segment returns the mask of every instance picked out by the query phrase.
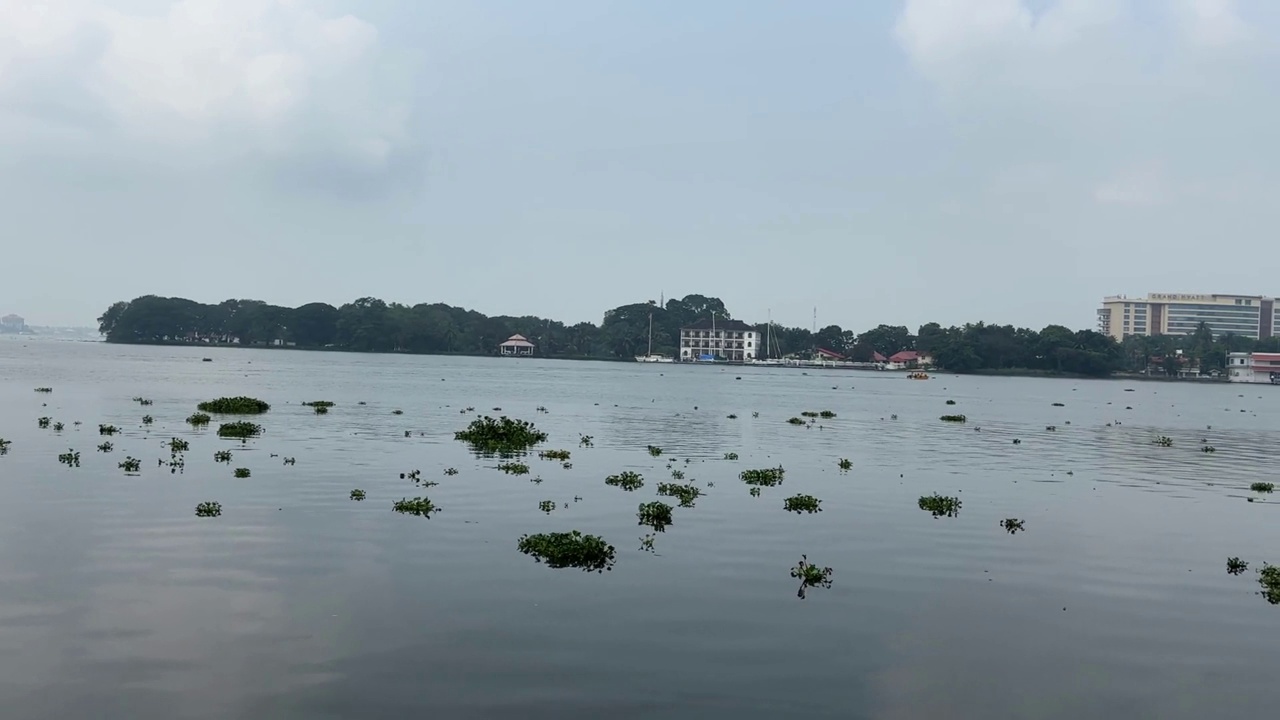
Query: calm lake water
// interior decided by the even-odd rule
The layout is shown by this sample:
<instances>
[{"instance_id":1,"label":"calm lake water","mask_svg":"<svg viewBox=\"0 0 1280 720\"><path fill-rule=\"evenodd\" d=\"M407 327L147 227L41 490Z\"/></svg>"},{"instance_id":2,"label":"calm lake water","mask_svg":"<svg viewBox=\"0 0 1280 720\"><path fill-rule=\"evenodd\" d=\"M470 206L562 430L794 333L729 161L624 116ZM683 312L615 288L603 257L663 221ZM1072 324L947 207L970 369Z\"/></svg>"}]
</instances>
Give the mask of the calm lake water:
<instances>
[{"instance_id":1,"label":"calm lake water","mask_svg":"<svg viewBox=\"0 0 1280 720\"><path fill-rule=\"evenodd\" d=\"M1280 655L1280 609L1259 597L1256 568L1280 561L1280 505L1247 486L1275 478L1280 388L945 376L922 382L878 373L147 347L0 339L0 436L12 442L0 468L0 717L24 718L611 718L1258 718L1274 712L1274 678ZM552 436L542 447L572 450L572 468L531 457L537 482L503 473L452 438L474 415L468 408L531 420ZM601 535L618 548L615 568L603 574L550 569L515 550L521 534L573 529ZM263 437L243 446L183 423L199 401L242 393L272 402ZM670 476L669 460L706 492L643 552L635 512ZM790 570L802 556L834 569L833 586L799 597ZM782 464L784 484L752 498L738 472ZM936 492L963 499L958 517L935 519L917 507L918 497ZM429 519L393 513L393 500L427 494L443 511ZM156 466L172 436L190 440L184 473ZM783 511L783 499L798 492L820 497L823 512L800 516ZM632 494L603 484L605 476L629 469L643 474L647 485ZM784 422L807 409L838 413L809 429ZM99 422L121 426L111 454L97 453ZM221 518L196 518L192 509L206 499L222 503ZM423 491L399 474L416 469L439 485ZM116 465L129 454L142 460L141 474L127 477ZM299 404L316 398L338 403L325 417ZM1251 562L1239 578L1225 573L1228 555ZM1026 531L1010 536L997 523L1022 517ZM57 462L70 447L82 453L78 469ZM36 427L41 415L66 424L61 433ZM943 413L964 413L966 425L940 423ZM232 466L213 462L219 448L233 451ZM594 435L594 448L578 448L580 434ZM234 479L233 467L251 468L251 479Z\"/></svg>"}]
</instances>

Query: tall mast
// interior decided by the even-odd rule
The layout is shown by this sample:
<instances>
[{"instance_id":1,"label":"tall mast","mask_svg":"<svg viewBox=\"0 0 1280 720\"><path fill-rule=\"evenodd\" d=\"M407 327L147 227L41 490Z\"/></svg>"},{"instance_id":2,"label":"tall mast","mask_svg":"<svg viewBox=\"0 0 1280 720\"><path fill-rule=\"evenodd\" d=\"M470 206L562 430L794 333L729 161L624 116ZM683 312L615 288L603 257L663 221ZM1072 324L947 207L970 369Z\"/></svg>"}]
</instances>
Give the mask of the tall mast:
<instances>
[{"instance_id":1,"label":"tall mast","mask_svg":"<svg viewBox=\"0 0 1280 720\"><path fill-rule=\"evenodd\" d=\"M766 335L766 359L771 359L770 346L770 337L772 333L771 308L768 311L768 321Z\"/></svg>"},{"instance_id":2,"label":"tall mast","mask_svg":"<svg viewBox=\"0 0 1280 720\"><path fill-rule=\"evenodd\" d=\"M652 356L652 324L653 315L652 310L649 315L649 326L648 347L648 351L647 355Z\"/></svg>"}]
</instances>

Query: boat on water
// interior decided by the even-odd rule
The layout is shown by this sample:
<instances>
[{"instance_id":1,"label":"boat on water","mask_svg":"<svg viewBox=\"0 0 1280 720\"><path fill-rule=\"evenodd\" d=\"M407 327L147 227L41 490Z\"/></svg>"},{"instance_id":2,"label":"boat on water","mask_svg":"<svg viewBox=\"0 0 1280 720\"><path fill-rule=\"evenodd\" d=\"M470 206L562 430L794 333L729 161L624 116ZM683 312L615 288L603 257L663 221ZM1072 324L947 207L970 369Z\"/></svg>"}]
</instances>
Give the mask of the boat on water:
<instances>
[{"instance_id":1,"label":"boat on water","mask_svg":"<svg viewBox=\"0 0 1280 720\"><path fill-rule=\"evenodd\" d=\"M634 357L637 362L648 363L673 363L674 359L668 356L653 353L652 348L653 314L651 311L649 315L648 348L646 355L638 355Z\"/></svg>"},{"instance_id":2,"label":"boat on water","mask_svg":"<svg viewBox=\"0 0 1280 720\"><path fill-rule=\"evenodd\" d=\"M927 380L931 378L927 373L921 372L912 372L907 375L907 379L918 380Z\"/></svg>"}]
</instances>

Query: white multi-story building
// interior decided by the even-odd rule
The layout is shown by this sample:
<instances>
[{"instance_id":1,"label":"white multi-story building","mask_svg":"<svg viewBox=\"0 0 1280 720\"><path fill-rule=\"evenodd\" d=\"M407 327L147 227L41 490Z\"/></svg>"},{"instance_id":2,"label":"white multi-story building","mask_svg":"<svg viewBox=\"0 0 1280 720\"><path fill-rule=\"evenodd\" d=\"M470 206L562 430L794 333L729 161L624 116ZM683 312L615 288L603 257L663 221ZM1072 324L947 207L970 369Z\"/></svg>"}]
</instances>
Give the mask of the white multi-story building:
<instances>
[{"instance_id":1,"label":"white multi-story building","mask_svg":"<svg viewBox=\"0 0 1280 720\"><path fill-rule=\"evenodd\" d=\"M1253 295L1188 294L1152 293L1144 297L1111 296L1104 298L1098 313L1098 330L1120 341L1131 335L1184 335L1193 333L1202 321L1207 324L1215 336L1229 334L1256 339L1271 337L1280 325L1280 313L1273 298Z\"/></svg>"},{"instance_id":2,"label":"white multi-story building","mask_svg":"<svg viewBox=\"0 0 1280 720\"><path fill-rule=\"evenodd\" d=\"M15 333L23 333L26 329L24 318L14 314L10 314L0 318L0 332Z\"/></svg>"},{"instance_id":3,"label":"white multi-story building","mask_svg":"<svg viewBox=\"0 0 1280 720\"><path fill-rule=\"evenodd\" d=\"M737 320L707 318L680 329L680 361L692 361L714 359L732 362L744 362L756 359L760 355L762 336L755 328Z\"/></svg>"},{"instance_id":4,"label":"white multi-story building","mask_svg":"<svg viewBox=\"0 0 1280 720\"><path fill-rule=\"evenodd\" d=\"M1271 384L1280 384L1280 353L1256 353L1234 352L1228 354L1227 363L1227 377L1230 382Z\"/></svg>"}]
</instances>

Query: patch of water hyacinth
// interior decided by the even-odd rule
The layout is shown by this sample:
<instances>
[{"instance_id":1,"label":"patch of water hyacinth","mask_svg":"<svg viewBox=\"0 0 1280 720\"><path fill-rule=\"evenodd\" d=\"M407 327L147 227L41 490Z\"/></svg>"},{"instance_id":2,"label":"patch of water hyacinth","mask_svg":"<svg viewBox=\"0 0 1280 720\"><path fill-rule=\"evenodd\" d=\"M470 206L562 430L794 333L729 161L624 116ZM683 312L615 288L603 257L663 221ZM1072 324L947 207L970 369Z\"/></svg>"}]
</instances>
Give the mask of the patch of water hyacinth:
<instances>
[{"instance_id":1,"label":"patch of water hyacinth","mask_svg":"<svg viewBox=\"0 0 1280 720\"><path fill-rule=\"evenodd\" d=\"M52 429L56 432L62 432L65 426L62 422L53 422Z\"/></svg>"},{"instance_id":2,"label":"patch of water hyacinth","mask_svg":"<svg viewBox=\"0 0 1280 720\"><path fill-rule=\"evenodd\" d=\"M1260 593L1266 599L1268 603L1275 605L1280 604L1280 567L1264 563L1264 567L1259 572L1259 577L1258 581L1262 588Z\"/></svg>"},{"instance_id":3,"label":"patch of water hyacinth","mask_svg":"<svg viewBox=\"0 0 1280 720\"><path fill-rule=\"evenodd\" d=\"M189 451L189 443L187 440L176 438L172 438L168 444L169 448L172 453L176 453Z\"/></svg>"},{"instance_id":4,"label":"patch of water hyacinth","mask_svg":"<svg viewBox=\"0 0 1280 720\"><path fill-rule=\"evenodd\" d=\"M696 499L702 495L701 489L691 484L659 483L657 490L659 495L673 497L677 499L681 507L693 507Z\"/></svg>"},{"instance_id":5,"label":"patch of water hyacinth","mask_svg":"<svg viewBox=\"0 0 1280 720\"><path fill-rule=\"evenodd\" d=\"M7 440L3 438L0 438L0 455L8 454L7 453L12 442Z\"/></svg>"},{"instance_id":6,"label":"patch of water hyacinth","mask_svg":"<svg viewBox=\"0 0 1280 720\"><path fill-rule=\"evenodd\" d=\"M52 388L46 387L38 387L33 390L38 393L43 393L45 394L53 392Z\"/></svg>"},{"instance_id":7,"label":"patch of water hyacinth","mask_svg":"<svg viewBox=\"0 0 1280 720\"><path fill-rule=\"evenodd\" d=\"M1156 436L1158 437L1151 442L1157 446L1166 447L1173 447L1173 442L1172 438L1165 436Z\"/></svg>"},{"instance_id":8,"label":"patch of water hyacinth","mask_svg":"<svg viewBox=\"0 0 1280 720\"><path fill-rule=\"evenodd\" d=\"M248 421L238 421L230 423L224 423L219 426L217 433L218 437L246 440L259 436L262 432L261 426Z\"/></svg>"},{"instance_id":9,"label":"patch of water hyacinth","mask_svg":"<svg viewBox=\"0 0 1280 720\"><path fill-rule=\"evenodd\" d=\"M571 454L569 450L559 449L561 450L549 450L541 451L538 455L540 459L561 461L561 462L570 460Z\"/></svg>"},{"instance_id":10,"label":"patch of water hyacinth","mask_svg":"<svg viewBox=\"0 0 1280 720\"><path fill-rule=\"evenodd\" d=\"M233 477L241 479L248 478L251 476L251 472L249 468L236 468L233 472Z\"/></svg>"},{"instance_id":11,"label":"patch of water hyacinth","mask_svg":"<svg viewBox=\"0 0 1280 720\"><path fill-rule=\"evenodd\" d=\"M842 458L837 462L838 466L841 471L845 472L849 471L852 467L852 462L848 459Z\"/></svg>"},{"instance_id":12,"label":"patch of water hyacinth","mask_svg":"<svg viewBox=\"0 0 1280 720\"><path fill-rule=\"evenodd\" d=\"M940 417L940 420L946 422L961 423L965 423L967 419L966 415L956 414L951 415L944 415Z\"/></svg>"},{"instance_id":13,"label":"patch of water hyacinth","mask_svg":"<svg viewBox=\"0 0 1280 720\"><path fill-rule=\"evenodd\" d=\"M804 420L798 417L792 417L787 420L788 423L794 425L804 425L806 424Z\"/></svg>"},{"instance_id":14,"label":"patch of water hyacinth","mask_svg":"<svg viewBox=\"0 0 1280 720\"><path fill-rule=\"evenodd\" d=\"M220 450L214 452L214 458L215 462L224 463L230 463L232 460L232 453L228 450Z\"/></svg>"},{"instance_id":15,"label":"patch of water hyacinth","mask_svg":"<svg viewBox=\"0 0 1280 720\"><path fill-rule=\"evenodd\" d=\"M547 439L547 433L538 430L531 422L505 417L495 418L484 416L472 421L464 431L455 432L455 439L467 443L476 454L484 456L497 455L507 457L526 451Z\"/></svg>"},{"instance_id":16,"label":"patch of water hyacinth","mask_svg":"<svg viewBox=\"0 0 1280 720\"><path fill-rule=\"evenodd\" d=\"M727 461L735 461L739 459L739 455L735 452L728 452L723 454L723 459Z\"/></svg>"},{"instance_id":17,"label":"patch of water hyacinth","mask_svg":"<svg viewBox=\"0 0 1280 720\"><path fill-rule=\"evenodd\" d=\"M1228 574L1239 576L1244 573L1249 564L1238 557L1229 557L1227 561L1227 570Z\"/></svg>"},{"instance_id":18,"label":"patch of water hyacinth","mask_svg":"<svg viewBox=\"0 0 1280 720\"><path fill-rule=\"evenodd\" d=\"M102 435L111 436L118 433L120 431L116 426L108 424L99 424L99 434Z\"/></svg>"},{"instance_id":19,"label":"patch of water hyacinth","mask_svg":"<svg viewBox=\"0 0 1280 720\"><path fill-rule=\"evenodd\" d=\"M142 397L136 397L132 400L143 406L149 406L153 405L153 401L149 399Z\"/></svg>"},{"instance_id":20,"label":"patch of water hyacinth","mask_svg":"<svg viewBox=\"0 0 1280 720\"><path fill-rule=\"evenodd\" d=\"M205 413L198 412L186 417L186 423L196 427L203 427L209 425L211 420L211 416Z\"/></svg>"},{"instance_id":21,"label":"patch of water hyacinth","mask_svg":"<svg viewBox=\"0 0 1280 720\"><path fill-rule=\"evenodd\" d=\"M318 415L323 414L327 414L329 411L329 406L325 405L315 405L313 407L314 413Z\"/></svg>"},{"instance_id":22,"label":"patch of water hyacinth","mask_svg":"<svg viewBox=\"0 0 1280 720\"><path fill-rule=\"evenodd\" d=\"M611 486L618 487L626 491L633 491L638 489L644 485L643 477L638 473L631 471L624 471L617 474L608 476L605 480L606 484Z\"/></svg>"},{"instance_id":23,"label":"patch of water hyacinth","mask_svg":"<svg viewBox=\"0 0 1280 720\"><path fill-rule=\"evenodd\" d=\"M432 513L436 512L440 509L431 501L425 497L417 497L412 499L403 498L393 503L393 510L398 513L407 514L425 517L430 517Z\"/></svg>"},{"instance_id":24,"label":"patch of water hyacinth","mask_svg":"<svg viewBox=\"0 0 1280 720\"><path fill-rule=\"evenodd\" d=\"M812 495L798 494L784 500L784 510L796 513L811 513L821 512L821 501Z\"/></svg>"},{"instance_id":25,"label":"patch of water hyacinth","mask_svg":"<svg viewBox=\"0 0 1280 720\"><path fill-rule=\"evenodd\" d=\"M195 515L198 517L217 517L221 515L222 511L220 503L212 501L207 501L198 504L195 508Z\"/></svg>"},{"instance_id":26,"label":"patch of water hyacinth","mask_svg":"<svg viewBox=\"0 0 1280 720\"><path fill-rule=\"evenodd\" d=\"M648 452L651 456L657 457L663 455L663 448L656 446L650 445L646 447Z\"/></svg>"},{"instance_id":27,"label":"patch of water hyacinth","mask_svg":"<svg viewBox=\"0 0 1280 720\"><path fill-rule=\"evenodd\" d=\"M1010 534L1014 534L1025 529L1023 520L1015 518L1006 518L999 523L1002 528L1006 530Z\"/></svg>"},{"instance_id":28,"label":"patch of water hyacinth","mask_svg":"<svg viewBox=\"0 0 1280 720\"><path fill-rule=\"evenodd\" d=\"M921 496L918 501L919 508L930 512L934 518L944 516L953 517L957 515L962 503L958 498L951 496L943 496L936 493L930 496Z\"/></svg>"},{"instance_id":29,"label":"patch of water hyacinth","mask_svg":"<svg viewBox=\"0 0 1280 720\"><path fill-rule=\"evenodd\" d=\"M750 495L754 497L759 497L761 494L761 487L751 487L749 491Z\"/></svg>"},{"instance_id":30,"label":"patch of water hyacinth","mask_svg":"<svg viewBox=\"0 0 1280 720\"><path fill-rule=\"evenodd\" d=\"M539 502L539 509L543 512L549 514L556 509L556 502L548 500L544 500Z\"/></svg>"},{"instance_id":31,"label":"patch of water hyacinth","mask_svg":"<svg viewBox=\"0 0 1280 720\"><path fill-rule=\"evenodd\" d=\"M740 480L749 485L772 487L780 485L784 481L785 470L781 466L774 468L769 468L745 470L740 473Z\"/></svg>"},{"instance_id":32,"label":"patch of water hyacinth","mask_svg":"<svg viewBox=\"0 0 1280 720\"><path fill-rule=\"evenodd\" d=\"M443 471L446 476L450 476L457 475L459 471L456 468L450 467Z\"/></svg>"},{"instance_id":33,"label":"patch of water hyacinth","mask_svg":"<svg viewBox=\"0 0 1280 720\"><path fill-rule=\"evenodd\" d=\"M366 498L366 494L364 490L360 489L353 489L349 496L351 500L356 501L362 501Z\"/></svg>"},{"instance_id":34,"label":"patch of water hyacinth","mask_svg":"<svg viewBox=\"0 0 1280 720\"><path fill-rule=\"evenodd\" d=\"M317 401L306 401L302 402L302 406L315 407L321 407L330 408L335 406L335 402L324 400Z\"/></svg>"},{"instance_id":35,"label":"patch of water hyacinth","mask_svg":"<svg viewBox=\"0 0 1280 720\"><path fill-rule=\"evenodd\" d=\"M80 453L71 449L68 452L60 454L58 457L59 462L70 467L80 467Z\"/></svg>"},{"instance_id":36,"label":"patch of water hyacinth","mask_svg":"<svg viewBox=\"0 0 1280 720\"><path fill-rule=\"evenodd\" d=\"M119 463L118 467L128 473L136 473L140 471L141 461L128 455L125 460Z\"/></svg>"},{"instance_id":37,"label":"patch of water hyacinth","mask_svg":"<svg viewBox=\"0 0 1280 720\"><path fill-rule=\"evenodd\" d=\"M531 556L538 562L556 569L577 568L587 572L601 572L612 569L615 562L615 548L600 537L575 530L569 532L543 533L521 536L517 543L517 548L521 553Z\"/></svg>"},{"instance_id":38,"label":"patch of water hyacinth","mask_svg":"<svg viewBox=\"0 0 1280 720\"><path fill-rule=\"evenodd\" d=\"M150 415L144 415L141 421L143 425L150 425L154 423L154 418Z\"/></svg>"},{"instance_id":39,"label":"patch of water hyacinth","mask_svg":"<svg viewBox=\"0 0 1280 720\"><path fill-rule=\"evenodd\" d=\"M37 419L37 424L39 428L44 429L48 429L52 421L51 417L41 417Z\"/></svg>"},{"instance_id":40,"label":"patch of water hyacinth","mask_svg":"<svg viewBox=\"0 0 1280 720\"><path fill-rule=\"evenodd\" d=\"M1270 482L1255 482L1251 484L1250 489L1255 492L1264 493L1270 493L1274 491L1274 484Z\"/></svg>"},{"instance_id":41,"label":"patch of water hyacinth","mask_svg":"<svg viewBox=\"0 0 1280 720\"><path fill-rule=\"evenodd\" d=\"M236 396L234 397L224 397L199 403L197 409L203 412L218 414L261 414L269 411L270 405L263 400L245 396Z\"/></svg>"},{"instance_id":42,"label":"patch of water hyacinth","mask_svg":"<svg viewBox=\"0 0 1280 720\"><path fill-rule=\"evenodd\" d=\"M498 465L497 469L507 474L514 475L522 475L529 474L530 468L527 464L516 462L506 462Z\"/></svg>"},{"instance_id":43,"label":"patch of water hyacinth","mask_svg":"<svg viewBox=\"0 0 1280 720\"><path fill-rule=\"evenodd\" d=\"M814 587L830 588L832 584L831 577L834 571L829 567L820 567L807 561L807 555L802 555L802 559L791 570L791 577L802 580L797 595L800 599L805 599L807 589Z\"/></svg>"},{"instance_id":44,"label":"patch of water hyacinth","mask_svg":"<svg viewBox=\"0 0 1280 720\"><path fill-rule=\"evenodd\" d=\"M637 515L639 525L648 526L657 532L664 532L666 527L673 523L673 509L670 505L657 501L639 504Z\"/></svg>"}]
</instances>

